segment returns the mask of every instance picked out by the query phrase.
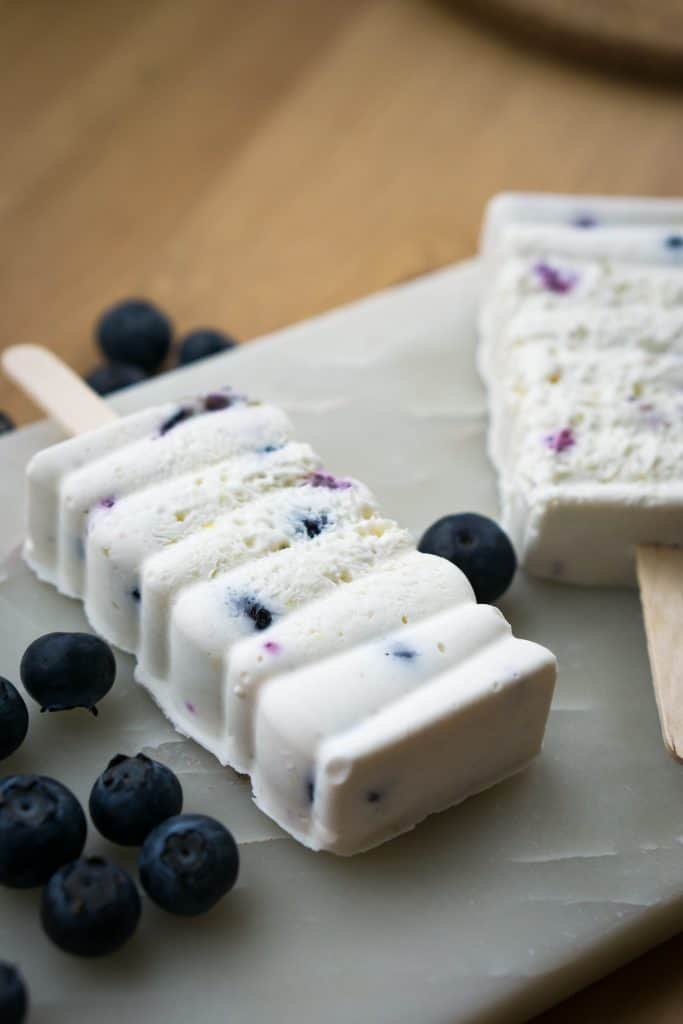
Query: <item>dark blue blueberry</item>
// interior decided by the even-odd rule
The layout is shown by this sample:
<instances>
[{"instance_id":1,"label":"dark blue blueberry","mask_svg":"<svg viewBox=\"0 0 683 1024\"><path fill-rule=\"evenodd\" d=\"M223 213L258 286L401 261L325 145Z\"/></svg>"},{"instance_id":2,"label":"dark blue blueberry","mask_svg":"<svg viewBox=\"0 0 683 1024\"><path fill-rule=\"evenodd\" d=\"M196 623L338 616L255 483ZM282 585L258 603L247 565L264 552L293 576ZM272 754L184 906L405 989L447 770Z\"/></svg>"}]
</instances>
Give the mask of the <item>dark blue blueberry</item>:
<instances>
[{"instance_id":1,"label":"dark blue blueberry","mask_svg":"<svg viewBox=\"0 0 683 1024\"><path fill-rule=\"evenodd\" d=\"M329 524L328 514L322 513L318 516L311 516L302 518L302 525L308 537L312 539L320 534Z\"/></svg>"},{"instance_id":2,"label":"dark blue blueberry","mask_svg":"<svg viewBox=\"0 0 683 1024\"><path fill-rule=\"evenodd\" d=\"M141 913L141 901L136 885L128 873L117 865L102 857L90 856L75 860L62 867L50 879L42 894L41 919L46 934L63 951L79 956L95 957L113 953L124 945L136 931Z\"/></svg>"},{"instance_id":3,"label":"dark blue blueberry","mask_svg":"<svg viewBox=\"0 0 683 1024\"><path fill-rule=\"evenodd\" d=\"M204 409L208 412L219 411L229 407L233 404L234 397L224 392L215 392L207 395L204 399Z\"/></svg>"},{"instance_id":4,"label":"dark blue blueberry","mask_svg":"<svg viewBox=\"0 0 683 1024\"><path fill-rule=\"evenodd\" d=\"M159 429L160 435L164 435L179 424L194 416L194 410L189 407L181 407L164 422Z\"/></svg>"},{"instance_id":5,"label":"dark blue blueberry","mask_svg":"<svg viewBox=\"0 0 683 1024\"><path fill-rule=\"evenodd\" d=\"M516 556L509 538L495 522L484 516L473 513L464 513L442 517L425 532L418 546L420 551L444 557L463 571L473 588L478 602L491 604L506 591L512 581L516 568Z\"/></svg>"},{"instance_id":6,"label":"dark blue blueberry","mask_svg":"<svg viewBox=\"0 0 683 1024\"><path fill-rule=\"evenodd\" d=\"M261 448L257 449L257 453L262 454L269 454L280 450L285 446L282 444L269 444Z\"/></svg>"},{"instance_id":7,"label":"dark blue blueberry","mask_svg":"<svg viewBox=\"0 0 683 1024\"><path fill-rule=\"evenodd\" d=\"M15 966L4 961L0 961L0 1021L4 1024L21 1024L25 1021L28 1008L28 995L26 986L22 976Z\"/></svg>"},{"instance_id":8,"label":"dark blue blueberry","mask_svg":"<svg viewBox=\"0 0 683 1024\"><path fill-rule=\"evenodd\" d=\"M314 801L315 791L315 785L313 777L308 777L306 781L306 794L308 803L312 805Z\"/></svg>"},{"instance_id":9,"label":"dark blue blueberry","mask_svg":"<svg viewBox=\"0 0 683 1024\"><path fill-rule=\"evenodd\" d=\"M134 587L131 592L131 596L133 600L137 603L139 603L141 599L141 593L138 587Z\"/></svg>"},{"instance_id":10,"label":"dark blue blueberry","mask_svg":"<svg viewBox=\"0 0 683 1024\"><path fill-rule=\"evenodd\" d=\"M239 870L239 852L232 835L219 821L203 815L187 814L170 818L153 830L145 840L139 859L140 878L144 889L153 901L169 912L186 916L201 914L212 908L234 886Z\"/></svg>"},{"instance_id":11,"label":"dark blue blueberry","mask_svg":"<svg viewBox=\"0 0 683 1024\"><path fill-rule=\"evenodd\" d=\"M131 757L119 754L114 757L92 787L89 802L90 815L95 826L110 841L124 845L140 845L152 829L168 818L181 812L183 803L183 792L178 778L168 767L141 754Z\"/></svg>"},{"instance_id":12,"label":"dark blue blueberry","mask_svg":"<svg viewBox=\"0 0 683 1024\"><path fill-rule=\"evenodd\" d=\"M88 385L97 393L104 396L147 379L147 374L137 366L119 363L101 365L89 373L85 379Z\"/></svg>"},{"instance_id":13,"label":"dark blue blueberry","mask_svg":"<svg viewBox=\"0 0 683 1024\"><path fill-rule=\"evenodd\" d=\"M666 246L671 249L676 250L683 248L683 235L672 235L668 236L665 242Z\"/></svg>"},{"instance_id":14,"label":"dark blue blueberry","mask_svg":"<svg viewBox=\"0 0 683 1024\"><path fill-rule=\"evenodd\" d=\"M15 429L15 425L13 421L9 415L5 413L0 411L0 435L13 431Z\"/></svg>"},{"instance_id":15,"label":"dark blue blueberry","mask_svg":"<svg viewBox=\"0 0 683 1024\"><path fill-rule=\"evenodd\" d=\"M26 888L44 884L60 866L80 855L85 843L87 828L85 816L77 799L68 789L54 779L35 775L14 775L0 779L0 883L15 888Z\"/></svg>"},{"instance_id":16,"label":"dark blue blueberry","mask_svg":"<svg viewBox=\"0 0 683 1024\"><path fill-rule=\"evenodd\" d=\"M178 361L181 366L228 350L236 346L236 341L225 333L211 328L198 328L185 335L179 346Z\"/></svg>"},{"instance_id":17,"label":"dark blue blueberry","mask_svg":"<svg viewBox=\"0 0 683 1024\"><path fill-rule=\"evenodd\" d=\"M390 656L402 660L410 661L417 657L417 652L413 649L407 647L401 644L395 644L390 650L386 652L386 656Z\"/></svg>"},{"instance_id":18,"label":"dark blue blueberry","mask_svg":"<svg viewBox=\"0 0 683 1024\"><path fill-rule=\"evenodd\" d=\"M571 223L578 228L592 228L596 226L598 222L594 215L588 213L584 213L576 216Z\"/></svg>"},{"instance_id":19,"label":"dark blue blueberry","mask_svg":"<svg viewBox=\"0 0 683 1024\"><path fill-rule=\"evenodd\" d=\"M29 721L27 707L22 697L13 684L5 678L0 677L0 760L7 758L21 746L27 734Z\"/></svg>"},{"instance_id":20,"label":"dark blue blueberry","mask_svg":"<svg viewBox=\"0 0 683 1024\"><path fill-rule=\"evenodd\" d=\"M96 327L96 335L102 350L109 360L116 363L132 364L148 372L156 370L167 356L170 347L172 331L171 322L158 308L148 301L140 299L128 299L115 304L102 315Z\"/></svg>"},{"instance_id":21,"label":"dark blue blueberry","mask_svg":"<svg viewBox=\"0 0 683 1024\"><path fill-rule=\"evenodd\" d=\"M272 624L273 616L271 612L264 606L254 599L246 598L241 606L244 614L253 621L256 630L265 630Z\"/></svg>"},{"instance_id":22,"label":"dark blue blueberry","mask_svg":"<svg viewBox=\"0 0 683 1024\"><path fill-rule=\"evenodd\" d=\"M22 683L29 694L41 706L41 710L58 711L84 707L97 715L96 703L106 695L114 684L116 673L116 664L112 651L103 640L90 634L54 632L43 636L34 641L26 650L21 661L20 672Z\"/></svg>"},{"instance_id":23,"label":"dark blue blueberry","mask_svg":"<svg viewBox=\"0 0 683 1024\"><path fill-rule=\"evenodd\" d=\"M379 791L375 790L369 790L366 794L366 799L368 803L377 803L382 799L382 795Z\"/></svg>"}]
</instances>

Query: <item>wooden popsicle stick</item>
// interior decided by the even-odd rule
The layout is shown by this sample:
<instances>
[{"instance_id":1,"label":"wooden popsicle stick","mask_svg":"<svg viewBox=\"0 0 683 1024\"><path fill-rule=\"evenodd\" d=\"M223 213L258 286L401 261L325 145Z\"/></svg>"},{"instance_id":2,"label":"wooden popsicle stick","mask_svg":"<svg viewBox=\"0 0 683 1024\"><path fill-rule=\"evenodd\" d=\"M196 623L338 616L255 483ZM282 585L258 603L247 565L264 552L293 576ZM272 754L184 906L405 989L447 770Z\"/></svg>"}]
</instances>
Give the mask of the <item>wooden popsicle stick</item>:
<instances>
[{"instance_id":1,"label":"wooden popsicle stick","mask_svg":"<svg viewBox=\"0 0 683 1024\"><path fill-rule=\"evenodd\" d=\"M636 548L637 573L644 617L653 683L664 744L668 752L678 761L683 762L683 549L641 545Z\"/></svg>"},{"instance_id":2,"label":"wooden popsicle stick","mask_svg":"<svg viewBox=\"0 0 683 1024\"><path fill-rule=\"evenodd\" d=\"M22 344L9 347L2 354L2 365L5 372L37 405L70 435L77 435L102 426L116 419L117 415L102 399L50 350L36 345Z\"/></svg>"}]
</instances>

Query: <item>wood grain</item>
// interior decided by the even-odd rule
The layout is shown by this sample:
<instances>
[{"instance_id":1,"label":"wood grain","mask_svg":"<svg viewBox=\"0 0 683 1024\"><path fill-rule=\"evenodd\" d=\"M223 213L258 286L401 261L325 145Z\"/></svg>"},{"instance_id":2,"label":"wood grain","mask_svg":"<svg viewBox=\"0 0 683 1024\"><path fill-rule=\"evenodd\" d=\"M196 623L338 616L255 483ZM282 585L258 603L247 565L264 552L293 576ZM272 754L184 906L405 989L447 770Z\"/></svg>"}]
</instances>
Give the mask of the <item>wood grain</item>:
<instances>
[{"instance_id":1,"label":"wood grain","mask_svg":"<svg viewBox=\"0 0 683 1024\"><path fill-rule=\"evenodd\" d=\"M474 253L483 203L502 188L673 195L682 190L681 93L672 86L651 85L567 62L492 32L446 0L201 0L117 0L116 4L79 0L8 0L0 5L0 126L4 152L0 164L0 346L27 341L52 346L80 373L96 363L91 327L104 305L129 294L146 294L164 305L180 330L204 323L224 327L244 339ZM683 1018L682 939L587 991L544 1017L544 1024L616 1021L622 1024L670 1024ZM22 423L38 414L4 380L0 385L0 405Z\"/></svg>"},{"instance_id":2,"label":"wood grain","mask_svg":"<svg viewBox=\"0 0 683 1024\"><path fill-rule=\"evenodd\" d=\"M637 548L636 557L638 579L647 637L649 656L663 739L668 752L678 761L683 761L683 668L681 660L681 628L683 624L683 550L644 545Z\"/></svg>"}]
</instances>

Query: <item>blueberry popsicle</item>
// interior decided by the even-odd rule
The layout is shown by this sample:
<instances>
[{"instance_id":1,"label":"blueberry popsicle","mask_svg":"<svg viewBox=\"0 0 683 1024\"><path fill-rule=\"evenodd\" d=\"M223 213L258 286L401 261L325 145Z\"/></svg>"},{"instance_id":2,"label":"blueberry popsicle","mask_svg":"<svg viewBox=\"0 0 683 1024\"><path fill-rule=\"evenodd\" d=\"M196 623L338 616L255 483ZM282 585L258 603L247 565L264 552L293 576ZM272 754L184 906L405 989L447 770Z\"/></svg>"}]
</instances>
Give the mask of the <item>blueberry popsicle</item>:
<instances>
[{"instance_id":1,"label":"blueberry popsicle","mask_svg":"<svg viewBox=\"0 0 683 1024\"><path fill-rule=\"evenodd\" d=\"M416 551L411 535L381 514L370 491L358 481L328 474L309 445L292 440L292 428L283 411L224 388L210 394L164 405L63 442L35 456L28 468L29 512L25 557L39 575L70 595L80 597L92 626L106 639L136 655L136 675L178 730L194 738L223 762L251 774L258 804L308 846L349 855L375 845L522 767L540 748L555 676L555 658L543 648L513 639L501 615L476 603L468 580L452 563ZM281 751L297 711L302 679L321 683L307 722L320 721L306 739L305 757L321 772L314 814L304 806L311 827L296 826L290 805L302 795L272 786L273 772L296 756ZM395 796L382 809L381 824L356 805L354 786L368 768L395 779ZM330 773L324 759L336 742L355 770ZM425 760L424 784L406 778L408 758ZM263 699L270 692L293 695L285 715ZM411 675L401 651L414 648L422 644ZM73 381L69 401L77 406L80 383ZM377 659L377 649L392 651L392 661ZM36 369L30 359L28 372L35 383Z\"/></svg>"},{"instance_id":2,"label":"blueberry popsicle","mask_svg":"<svg viewBox=\"0 0 683 1024\"><path fill-rule=\"evenodd\" d=\"M666 745L677 757L683 748L683 716L677 694L681 681L674 657L675 621L683 582L683 201L522 196L493 199L482 231L488 270L480 320L479 364L488 386L491 410L489 450L498 471L504 521L525 567L534 574L561 582L611 585L640 584L656 691ZM589 212L582 224L574 217L579 204Z\"/></svg>"}]
</instances>

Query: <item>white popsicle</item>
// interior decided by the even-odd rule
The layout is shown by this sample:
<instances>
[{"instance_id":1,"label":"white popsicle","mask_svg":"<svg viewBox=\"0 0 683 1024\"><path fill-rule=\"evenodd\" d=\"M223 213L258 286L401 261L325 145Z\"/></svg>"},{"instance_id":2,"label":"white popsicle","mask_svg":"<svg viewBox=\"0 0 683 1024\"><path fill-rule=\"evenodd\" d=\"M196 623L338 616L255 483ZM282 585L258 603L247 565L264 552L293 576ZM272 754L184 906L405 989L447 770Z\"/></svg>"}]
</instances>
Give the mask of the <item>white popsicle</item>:
<instances>
[{"instance_id":1,"label":"white popsicle","mask_svg":"<svg viewBox=\"0 0 683 1024\"><path fill-rule=\"evenodd\" d=\"M489 205L482 234L487 284L481 313L479 363L489 388L491 411L489 449L499 474L504 521L525 567L533 574L564 582L591 584L635 584L638 579L646 613L649 647L665 745L676 757L683 757L683 714L679 662L674 649L676 594L683 586L683 388L683 201L525 196L500 196Z\"/></svg>"},{"instance_id":2,"label":"white popsicle","mask_svg":"<svg viewBox=\"0 0 683 1024\"><path fill-rule=\"evenodd\" d=\"M549 652L513 639L499 612L476 605L469 582L450 562L416 552L410 534L380 514L370 492L359 482L326 474L311 447L291 440L291 427L285 413L226 390L154 409L65 442L36 456L29 466L29 529L24 553L37 572L66 593L83 597L85 613L102 636L137 656L136 675L179 730L191 736L223 762L252 773L258 803L308 845L350 855L415 825L420 819L521 768L540 748L556 666ZM290 816L291 793L274 785L280 747L269 748L263 730L286 736L297 716L291 703L276 711L262 693L298 696L303 678L311 692L309 726L325 740L305 755L322 770L310 828L301 829ZM367 771L404 778L395 796L376 817L360 806L340 775L327 790L329 752L338 746L354 780ZM409 759L425 761L424 785L405 779ZM42 366L34 351L25 371L36 394ZM71 379L69 424L77 420L79 384ZM421 642L419 662L401 651ZM99 407L87 397L89 423ZM379 648L390 653L375 666Z\"/></svg>"}]
</instances>

